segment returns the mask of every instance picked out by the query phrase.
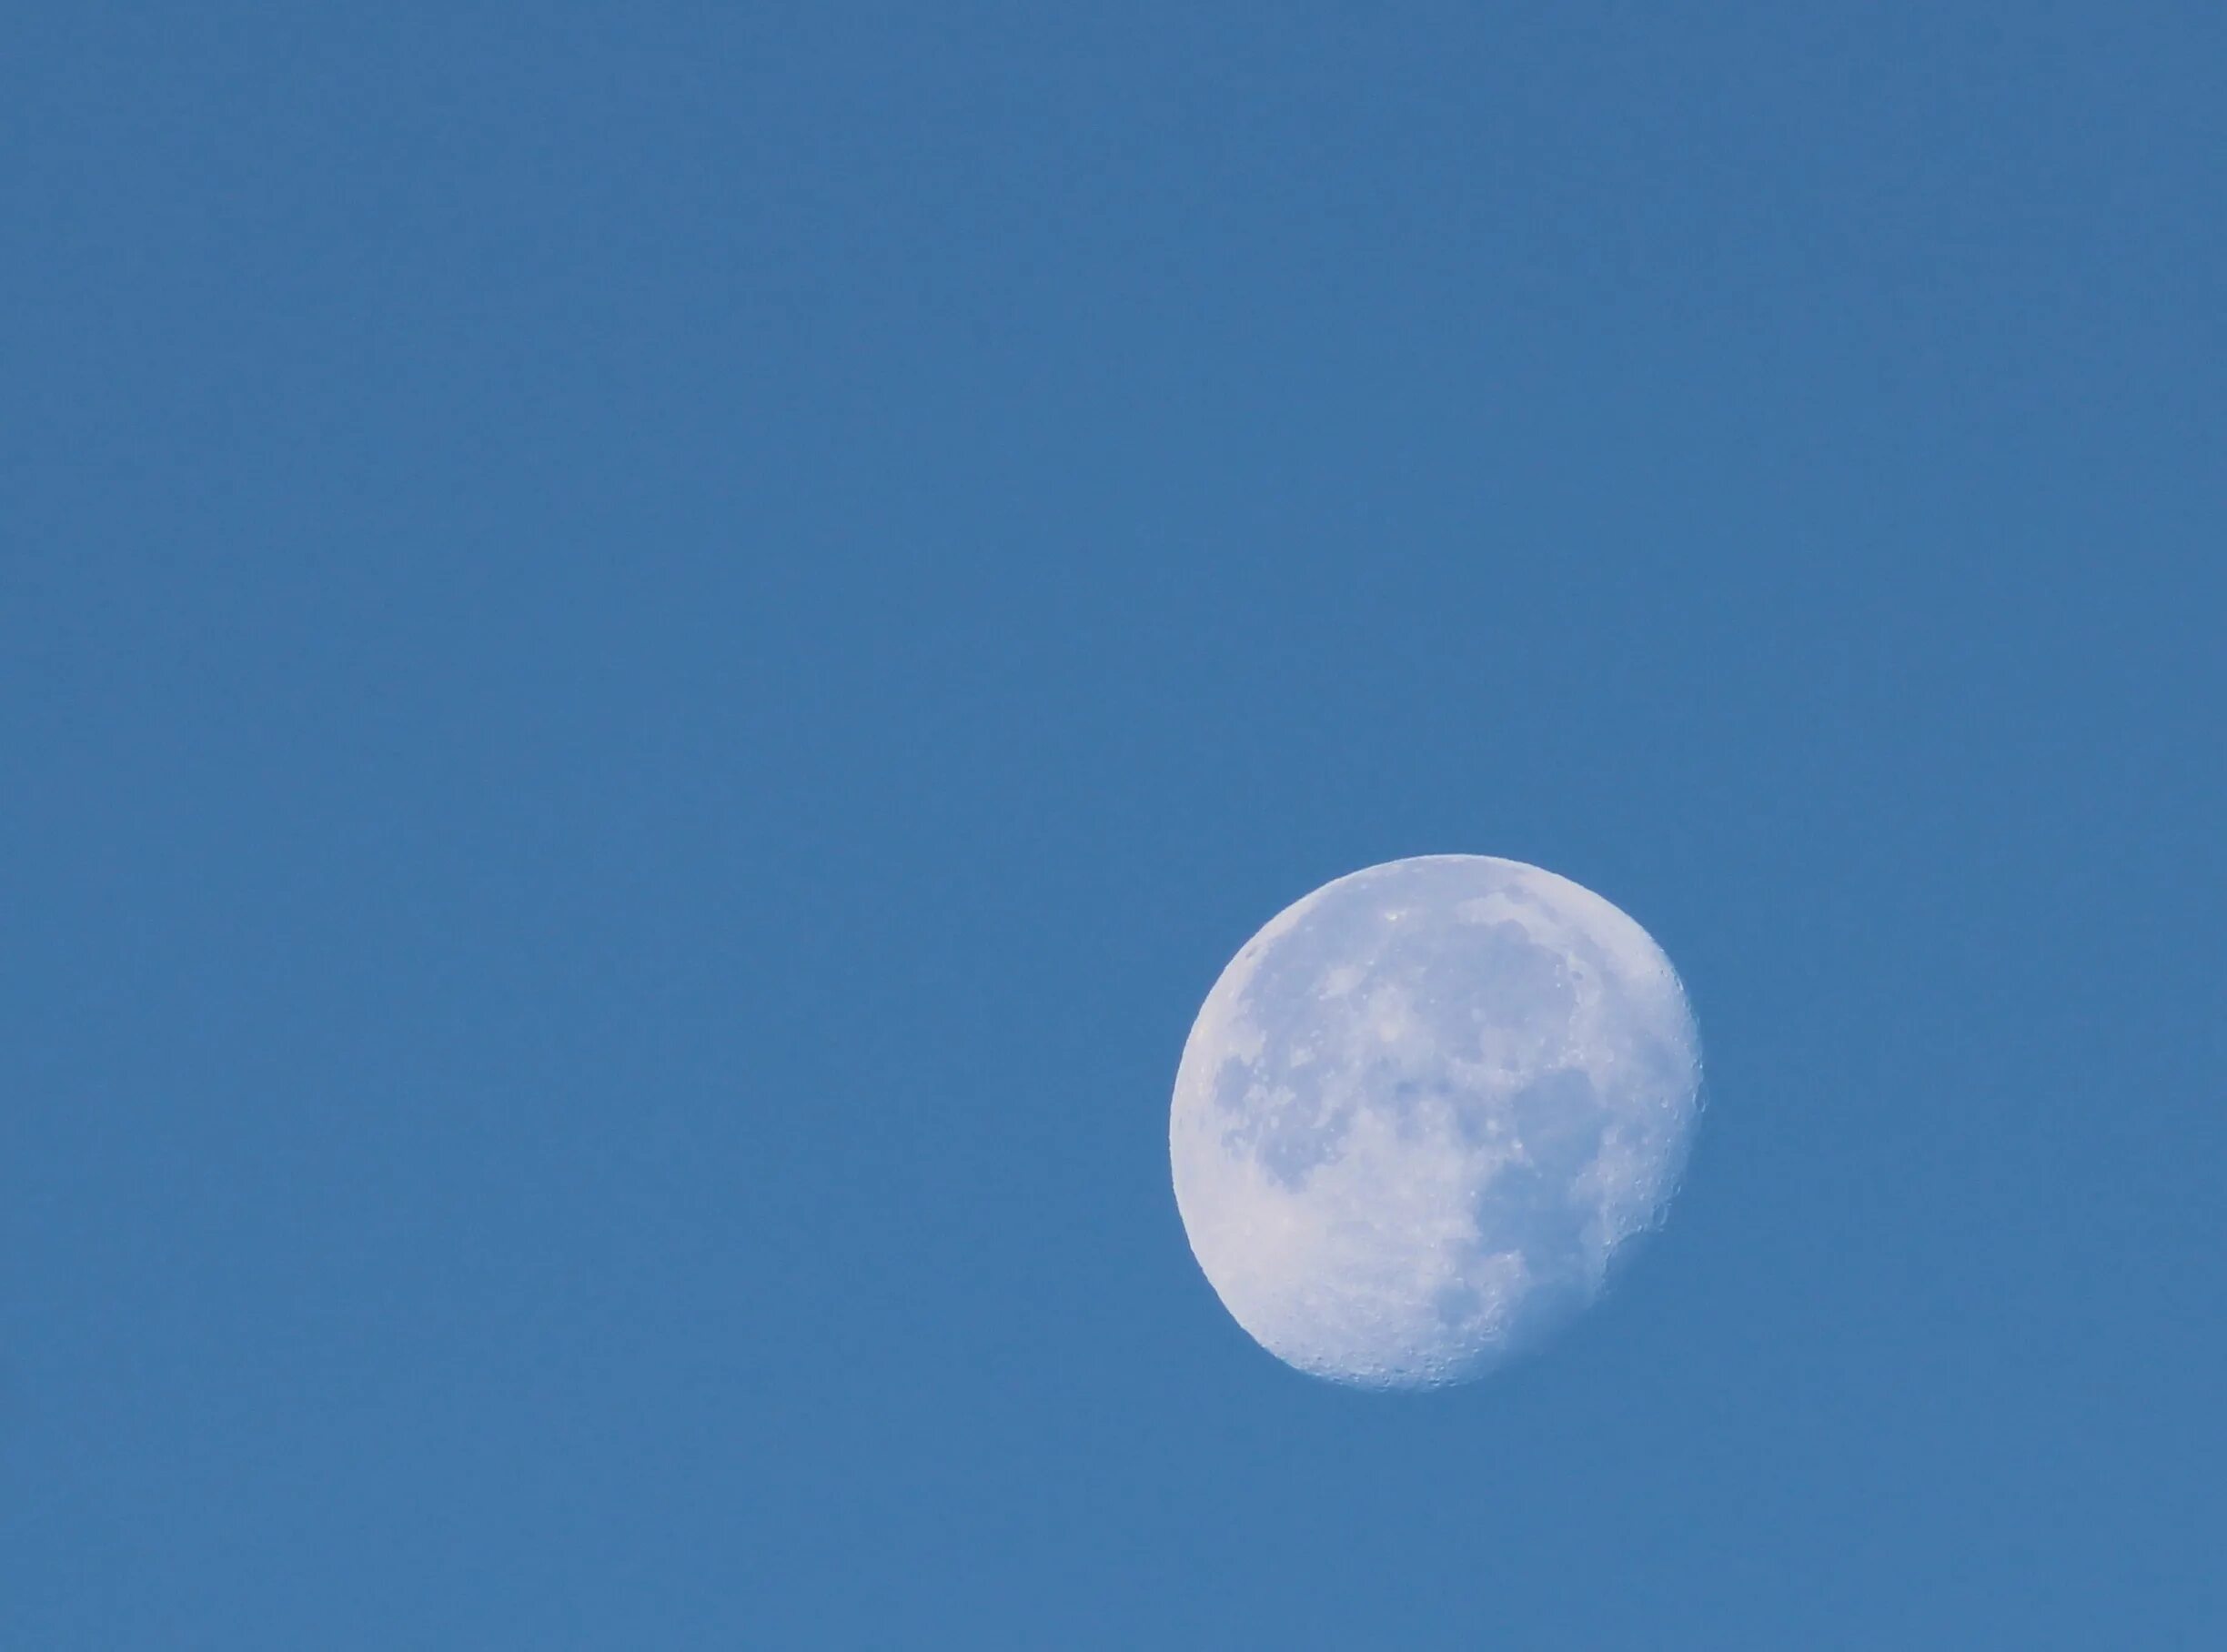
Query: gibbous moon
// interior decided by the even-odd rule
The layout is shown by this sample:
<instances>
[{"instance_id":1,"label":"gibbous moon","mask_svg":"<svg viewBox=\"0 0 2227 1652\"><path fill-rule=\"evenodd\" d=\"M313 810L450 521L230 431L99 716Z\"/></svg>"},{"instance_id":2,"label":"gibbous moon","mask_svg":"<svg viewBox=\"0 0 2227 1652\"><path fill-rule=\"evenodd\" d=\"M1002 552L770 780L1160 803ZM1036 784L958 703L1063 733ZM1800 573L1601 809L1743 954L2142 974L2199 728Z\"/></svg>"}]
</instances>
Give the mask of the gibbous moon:
<instances>
[{"instance_id":1,"label":"gibbous moon","mask_svg":"<svg viewBox=\"0 0 2227 1652\"><path fill-rule=\"evenodd\" d=\"M1596 1299L1626 1243L1658 1223L1683 1164L1700 1104L1698 1035L1677 973L1649 935L1613 903L1536 866L1488 856L1441 855L1396 861L1340 877L1286 908L1244 944L1211 989L1184 1046L1174 1094L1170 1132L1174 1194L1196 1259L1233 1317L1265 1348L1298 1369L1341 1384L1395 1388L1433 1387L1478 1377Z\"/></svg>"}]
</instances>

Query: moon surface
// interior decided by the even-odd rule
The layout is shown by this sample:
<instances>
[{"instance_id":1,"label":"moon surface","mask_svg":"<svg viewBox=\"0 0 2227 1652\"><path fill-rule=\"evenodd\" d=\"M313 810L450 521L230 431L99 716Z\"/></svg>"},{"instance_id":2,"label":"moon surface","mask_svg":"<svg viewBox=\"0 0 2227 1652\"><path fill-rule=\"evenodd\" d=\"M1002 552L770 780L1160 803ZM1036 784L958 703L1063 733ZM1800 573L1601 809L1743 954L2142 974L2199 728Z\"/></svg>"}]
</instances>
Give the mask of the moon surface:
<instances>
[{"instance_id":1,"label":"moon surface","mask_svg":"<svg viewBox=\"0 0 2227 1652\"><path fill-rule=\"evenodd\" d=\"M1647 932L1612 903L1571 881L1518 861L1437 854L1375 865L1324 885L1276 915L1237 952L1210 991L1185 1044L1174 1092L1170 1134L1174 1194L1196 1260L1234 1318L1264 1347L1297 1369L1339 1383L1392 1389L1433 1387L1478 1377L1595 1300L1627 1242L1659 1223L1684 1163L1699 1109L1698 1035L1677 972Z\"/></svg>"}]
</instances>

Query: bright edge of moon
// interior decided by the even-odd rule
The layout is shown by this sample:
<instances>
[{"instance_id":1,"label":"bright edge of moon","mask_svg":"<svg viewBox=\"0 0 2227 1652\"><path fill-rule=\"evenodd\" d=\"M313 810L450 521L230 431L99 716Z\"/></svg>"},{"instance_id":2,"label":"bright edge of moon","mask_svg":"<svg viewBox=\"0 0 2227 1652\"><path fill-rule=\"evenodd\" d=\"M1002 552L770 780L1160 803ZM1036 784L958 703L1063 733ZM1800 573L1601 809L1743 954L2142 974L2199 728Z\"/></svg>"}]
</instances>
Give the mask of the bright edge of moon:
<instances>
[{"instance_id":1,"label":"bright edge of moon","mask_svg":"<svg viewBox=\"0 0 2227 1652\"><path fill-rule=\"evenodd\" d=\"M1543 869L1492 856L1437 855L1396 861L1340 877L1287 907L1244 945L1209 992L1184 1048L1170 1114L1174 1193L1197 1262L1233 1317L1264 1347L1301 1372L1369 1388L1425 1388L1474 1380L1595 1301L1629 1243L1659 1223L1684 1164L1701 1102L1698 1034L1679 980L1663 952L1637 922L1601 896Z\"/></svg>"}]
</instances>

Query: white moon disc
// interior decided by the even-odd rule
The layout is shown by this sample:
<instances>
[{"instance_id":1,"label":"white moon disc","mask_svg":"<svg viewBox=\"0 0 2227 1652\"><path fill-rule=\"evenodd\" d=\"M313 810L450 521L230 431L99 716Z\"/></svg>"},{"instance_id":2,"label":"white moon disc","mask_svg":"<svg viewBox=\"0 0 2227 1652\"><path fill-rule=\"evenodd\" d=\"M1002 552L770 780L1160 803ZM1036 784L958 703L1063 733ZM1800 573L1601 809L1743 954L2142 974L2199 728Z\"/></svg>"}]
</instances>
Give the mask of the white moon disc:
<instances>
[{"instance_id":1,"label":"white moon disc","mask_svg":"<svg viewBox=\"0 0 2227 1652\"><path fill-rule=\"evenodd\" d=\"M1473 1379L1595 1299L1620 1245L1658 1222L1682 1167L1699 1107L1699 1040L1681 984L1664 953L1632 918L1579 884L1521 861L1445 854L1391 861L1333 881L1285 910L1243 946L1210 991L1185 1044L1174 1093L1170 1136L1174 1194L1196 1259L1232 1315L1264 1347L1296 1368L1339 1383L1423 1388Z\"/></svg>"}]
</instances>

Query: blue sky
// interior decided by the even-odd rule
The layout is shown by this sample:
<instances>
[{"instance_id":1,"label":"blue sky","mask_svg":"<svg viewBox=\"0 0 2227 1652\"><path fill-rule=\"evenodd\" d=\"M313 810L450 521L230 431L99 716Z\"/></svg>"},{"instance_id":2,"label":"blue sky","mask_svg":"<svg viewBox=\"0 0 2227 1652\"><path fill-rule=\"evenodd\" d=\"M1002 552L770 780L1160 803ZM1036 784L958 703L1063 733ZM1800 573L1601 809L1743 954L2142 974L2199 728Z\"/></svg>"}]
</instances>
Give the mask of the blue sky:
<instances>
[{"instance_id":1,"label":"blue sky","mask_svg":"<svg viewBox=\"0 0 2227 1652\"><path fill-rule=\"evenodd\" d=\"M2222 1632L2222 1438L2221 661L2227 27L2205 6L1950 4L1855 8L1139 6L45 6L16 21L0 74L0 1642L29 1647L2182 1646ZM1329 1389L1283 1368L1237 1331L1191 1261L1167 1184L1166 1103L1189 1019L1234 948L1289 900L1355 866L1431 851L1520 857L1594 887L1645 923L1685 973L1708 1047L1711 1106L1671 1222L1606 1301L1541 1355L1474 1388L1404 1400Z\"/></svg>"}]
</instances>

